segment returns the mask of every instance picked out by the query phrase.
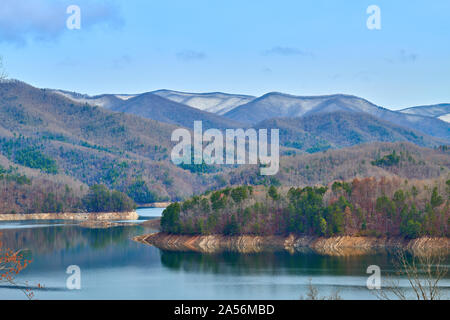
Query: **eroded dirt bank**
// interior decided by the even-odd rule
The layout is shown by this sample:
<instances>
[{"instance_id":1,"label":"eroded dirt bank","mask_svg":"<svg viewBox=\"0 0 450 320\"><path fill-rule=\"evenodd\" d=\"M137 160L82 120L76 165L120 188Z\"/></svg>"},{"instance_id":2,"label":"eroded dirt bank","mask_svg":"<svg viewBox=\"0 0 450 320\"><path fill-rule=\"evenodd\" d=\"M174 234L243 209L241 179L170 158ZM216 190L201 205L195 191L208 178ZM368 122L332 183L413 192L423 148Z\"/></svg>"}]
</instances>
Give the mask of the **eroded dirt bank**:
<instances>
[{"instance_id":1,"label":"eroded dirt bank","mask_svg":"<svg viewBox=\"0 0 450 320\"><path fill-rule=\"evenodd\" d=\"M358 255L374 253L388 250L405 249L419 253L431 250L449 252L450 244L450 238L431 238L427 237L411 240L391 238L353 237L347 236L327 238L316 237L298 236L291 235L287 237L277 236L228 236L216 235L196 236L174 235L162 233L151 234L135 237L134 240L148 245L152 245L163 250L174 251L190 251L204 253L214 253L226 251L230 251L244 253L254 253L266 251L275 251L304 252L311 251L319 254L328 255L337 255L341 256L350 255Z\"/></svg>"},{"instance_id":2,"label":"eroded dirt bank","mask_svg":"<svg viewBox=\"0 0 450 320\"><path fill-rule=\"evenodd\" d=\"M138 219L138 214L134 211L130 212L94 213L48 213L26 214L0 214L0 221L10 221L33 220L78 220L82 221L86 220L91 221L123 220L134 220Z\"/></svg>"}]
</instances>

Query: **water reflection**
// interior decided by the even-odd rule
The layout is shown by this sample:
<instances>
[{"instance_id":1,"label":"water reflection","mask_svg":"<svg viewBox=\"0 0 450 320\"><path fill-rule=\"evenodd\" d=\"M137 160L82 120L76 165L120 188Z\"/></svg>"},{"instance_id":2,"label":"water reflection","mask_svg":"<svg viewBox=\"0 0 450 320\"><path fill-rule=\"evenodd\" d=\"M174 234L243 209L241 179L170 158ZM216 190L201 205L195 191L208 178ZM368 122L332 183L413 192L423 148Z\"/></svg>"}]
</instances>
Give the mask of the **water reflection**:
<instances>
[{"instance_id":1,"label":"water reflection","mask_svg":"<svg viewBox=\"0 0 450 320\"><path fill-rule=\"evenodd\" d=\"M362 256L340 257L332 256L323 256L311 253L307 254L299 253L291 254L287 252L275 252L248 254L242 254L229 252L225 252L218 254L207 254L184 252L161 251L161 262L163 266L173 270L195 273L227 274L234 275L267 274L278 275L282 274L291 275L307 275L316 276L325 275L348 276L360 276L365 275L367 266L375 263L385 270L392 270L391 256L387 254L383 254Z\"/></svg>"},{"instance_id":2,"label":"water reflection","mask_svg":"<svg viewBox=\"0 0 450 320\"><path fill-rule=\"evenodd\" d=\"M342 289L343 298L374 298L365 287L367 266L374 264L379 265L384 272L392 269L391 257L385 254L343 257L323 256L310 253L298 253L278 252L251 254L226 253L216 254L206 254L183 252L168 252L130 240L134 236L150 232L146 227L138 224L101 229L84 228L71 222L55 221L38 222L29 221L21 223L0 223L2 238L4 246L15 249L26 249L25 254L34 260L20 276L22 283L26 280L36 293L37 299L297 299L305 291L309 279L322 290L324 295L336 287ZM82 290L72 291L66 289L65 284L67 278L66 269L70 265L78 265L82 271ZM0 299L20 299L25 298L18 288L1 285L0 290ZM37 282L45 285L43 289L35 288ZM449 284L448 278L445 283Z\"/></svg>"}]
</instances>

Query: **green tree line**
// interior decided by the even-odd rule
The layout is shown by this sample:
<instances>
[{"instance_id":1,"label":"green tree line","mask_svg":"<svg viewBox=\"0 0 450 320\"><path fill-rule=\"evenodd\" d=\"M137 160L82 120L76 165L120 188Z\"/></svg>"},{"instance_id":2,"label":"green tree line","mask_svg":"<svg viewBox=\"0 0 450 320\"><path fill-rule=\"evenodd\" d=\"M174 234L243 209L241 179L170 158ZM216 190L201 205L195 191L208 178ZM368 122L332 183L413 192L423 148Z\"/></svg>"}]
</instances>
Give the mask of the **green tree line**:
<instances>
[{"instance_id":1,"label":"green tree line","mask_svg":"<svg viewBox=\"0 0 450 320\"><path fill-rule=\"evenodd\" d=\"M397 236L409 238L416 238L422 236L449 236L450 209L449 211L450 179L445 182L445 191L435 186L408 186L405 181L404 189L399 189L389 195L382 192L385 180L375 183L370 179L359 181L356 178L354 182L337 181L330 186L319 186L299 188L258 187L244 186L229 188L207 193L201 196L196 196L184 202L171 204L163 213L161 223L162 231L175 234L214 234L235 235L244 234L267 235L284 235L291 234L324 236L353 235L376 236ZM372 198L373 192L370 188L375 188L380 195Z\"/></svg>"}]
</instances>

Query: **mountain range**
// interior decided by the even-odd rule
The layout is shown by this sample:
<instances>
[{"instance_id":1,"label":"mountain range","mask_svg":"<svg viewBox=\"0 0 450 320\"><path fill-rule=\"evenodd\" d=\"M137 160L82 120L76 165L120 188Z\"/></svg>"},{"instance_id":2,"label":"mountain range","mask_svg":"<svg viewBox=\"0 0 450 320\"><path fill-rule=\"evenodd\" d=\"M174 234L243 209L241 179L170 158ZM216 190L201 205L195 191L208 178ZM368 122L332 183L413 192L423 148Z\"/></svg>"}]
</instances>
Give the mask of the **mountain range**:
<instances>
[{"instance_id":1,"label":"mountain range","mask_svg":"<svg viewBox=\"0 0 450 320\"><path fill-rule=\"evenodd\" d=\"M255 126L256 128L279 129L280 144L285 147L298 149L308 153L312 153L329 149L337 149L365 143L378 142L410 142L420 146L431 147L446 144L445 140L426 135L419 131L406 128L373 116L369 114L344 111L338 111L321 114L316 114L306 115L302 117L282 118L273 118L259 122Z\"/></svg>"},{"instance_id":2,"label":"mountain range","mask_svg":"<svg viewBox=\"0 0 450 320\"><path fill-rule=\"evenodd\" d=\"M432 111L424 115L384 109L358 97L339 95L316 97L299 97L276 93L268 94L258 98L218 93L200 94L184 94L168 90L136 94L106 94L92 96L61 90L37 88L20 81L0 81L0 168L15 168L28 176L42 176L72 188L99 183L127 193L139 202L166 199L177 200L211 189L244 182L265 183L272 179L279 179L283 183L325 182L337 178L351 178L356 169L362 176L396 174L372 165L372 161L393 149L404 153L405 162L400 171L402 177L429 178L447 172L450 165L447 149L438 147L449 144L450 124L437 118L446 110ZM170 141L173 130L182 127L191 128L194 120L203 120L205 127L224 128L279 128L280 132L282 163L289 163L289 169L281 167L278 176L265 178L258 175L257 166L205 166L179 167L170 162L170 153L174 143ZM314 174L307 169L308 158L323 164ZM332 153L339 159L339 164L327 161ZM431 107L416 107L413 112L425 112ZM190 105L175 101L183 96ZM192 106L198 98L202 103L198 108ZM348 158L360 154L354 161ZM215 109L217 113L207 111Z\"/></svg>"},{"instance_id":3,"label":"mountain range","mask_svg":"<svg viewBox=\"0 0 450 320\"><path fill-rule=\"evenodd\" d=\"M361 118L372 116L383 122L384 125L395 125L411 131L418 136L423 136L426 141L432 141L431 137L437 138L436 143L450 142L450 125L448 119L450 112L450 104L444 104L414 107L398 111L394 111L374 104L362 98L349 95L338 94L323 96L296 96L275 92L269 93L257 98L246 95L236 95L217 92L211 93L190 93L167 90L161 90L135 95L119 95L107 94L90 97L85 95L63 91L53 90L55 92L80 103L86 103L99 106L116 112L131 113L146 118L192 128L194 120L203 120L205 127L220 128L218 129L256 126L261 127L258 123L267 120L277 118L299 118L317 115L330 119L329 114L340 112L359 114ZM357 125L364 128L364 120ZM431 145L423 142L422 145ZM417 142L410 139L406 141Z\"/></svg>"},{"instance_id":4,"label":"mountain range","mask_svg":"<svg viewBox=\"0 0 450 320\"><path fill-rule=\"evenodd\" d=\"M170 100L184 104L202 110L222 115L243 104L250 102L256 98L254 96L230 94L218 92L208 93L190 93L167 90L159 90L153 92L153 93Z\"/></svg>"},{"instance_id":5,"label":"mountain range","mask_svg":"<svg viewBox=\"0 0 450 320\"><path fill-rule=\"evenodd\" d=\"M50 172L47 165L53 163L51 173L56 175L51 179L62 180L69 185L77 185L77 181L89 185L101 183L111 188L126 191L134 185L145 183L155 194L155 199L168 197L175 199L190 195L204 183L212 183L172 164L170 160L171 134L178 126L118 112L76 101L51 90L40 89L18 81L0 82L0 165L5 168L12 166L17 167L28 175L37 175L39 171L45 173Z\"/></svg>"},{"instance_id":6,"label":"mountain range","mask_svg":"<svg viewBox=\"0 0 450 320\"><path fill-rule=\"evenodd\" d=\"M338 95L306 97L293 96L280 93L269 93L248 103L235 108L224 115L225 117L250 124L254 124L264 120L276 117L287 117L287 118L308 116L316 114L325 114L333 112L341 111L367 114L403 127L419 131L432 136L449 140L450 138L450 124L439 119L421 115L404 113L390 110L376 105L364 99L355 96L336 94Z\"/></svg>"},{"instance_id":7,"label":"mountain range","mask_svg":"<svg viewBox=\"0 0 450 320\"><path fill-rule=\"evenodd\" d=\"M221 129L242 127L242 124L236 121L217 115L217 114L204 111L170 100L164 98L158 95L151 93L146 93L131 98L118 105L108 108L113 111L133 114L141 117L178 125L186 127L193 127L194 121L201 120L205 128L217 128Z\"/></svg>"}]
</instances>

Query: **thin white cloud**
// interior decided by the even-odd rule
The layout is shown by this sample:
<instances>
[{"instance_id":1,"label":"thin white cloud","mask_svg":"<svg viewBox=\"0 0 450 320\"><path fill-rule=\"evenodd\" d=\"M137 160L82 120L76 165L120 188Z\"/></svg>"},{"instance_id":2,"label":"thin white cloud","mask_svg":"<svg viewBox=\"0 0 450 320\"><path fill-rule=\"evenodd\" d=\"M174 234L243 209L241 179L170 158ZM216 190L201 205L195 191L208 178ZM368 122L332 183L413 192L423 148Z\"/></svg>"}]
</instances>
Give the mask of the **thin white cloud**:
<instances>
[{"instance_id":1,"label":"thin white cloud","mask_svg":"<svg viewBox=\"0 0 450 320\"><path fill-rule=\"evenodd\" d=\"M289 47L285 47L277 46L263 52L263 55L271 55L292 56L296 55L300 56L312 56L314 55L310 52L298 49L299 48Z\"/></svg>"},{"instance_id":2,"label":"thin white cloud","mask_svg":"<svg viewBox=\"0 0 450 320\"><path fill-rule=\"evenodd\" d=\"M126 54L116 59L114 59L113 64L113 68L120 68L118 69L128 66L130 63L131 65L132 60L131 56L130 56Z\"/></svg>"},{"instance_id":3,"label":"thin white cloud","mask_svg":"<svg viewBox=\"0 0 450 320\"><path fill-rule=\"evenodd\" d=\"M401 50L400 53L400 61L405 62L415 62L417 60L418 56L417 54L408 52L405 50Z\"/></svg>"},{"instance_id":4,"label":"thin white cloud","mask_svg":"<svg viewBox=\"0 0 450 320\"><path fill-rule=\"evenodd\" d=\"M385 59L387 62L395 64L396 63L412 63L416 62L419 57L418 54L410 52L404 49L401 49L398 53L396 57L392 58L387 58Z\"/></svg>"},{"instance_id":5,"label":"thin white cloud","mask_svg":"<svg viewBox=\"0 0 450 320\"><path fill-rule=\"evenodd\" d=\"M263 73L268 74L272 74L273 72L273 70L272 69L268 67L264 67L262 70Z\"/></svg>"},{"instance_id":6,"label":"thin white cloud","mask_svg":"<svg viewBox=\"0 0 450 320\"><path fill-rule=\"evenodd\" d=\"M363 82L372 82L372 78L376 74L370 71L364 70L362 70L358 72L353 76L353 78Z\"/></svg>"},{"instance_id":7,"label":"thin white cloud","mask_svg":"<svg viewBox=\"0 0 450 320\"><path fill-rule=\"evenodd\" d=\"M202 52L187 50L186 51L178 52L176 55L178 59L185 61L189 61L202 60L206 58L206 54Z\"/></svg>"},{"instance_id":8,"label":"thin white cloud","mask_svg":"<svg viewBox=\"0 0 450 320\"><path fill-rule=\"evenodd\" d=\"M75 67L80 65L81 64L80 61L79 61L75 59L66 57L57 63L58 66L65 67Z\"/></svg>"}]
</instances>

